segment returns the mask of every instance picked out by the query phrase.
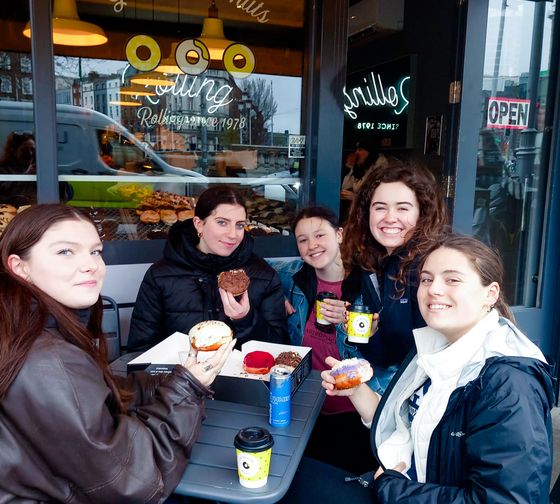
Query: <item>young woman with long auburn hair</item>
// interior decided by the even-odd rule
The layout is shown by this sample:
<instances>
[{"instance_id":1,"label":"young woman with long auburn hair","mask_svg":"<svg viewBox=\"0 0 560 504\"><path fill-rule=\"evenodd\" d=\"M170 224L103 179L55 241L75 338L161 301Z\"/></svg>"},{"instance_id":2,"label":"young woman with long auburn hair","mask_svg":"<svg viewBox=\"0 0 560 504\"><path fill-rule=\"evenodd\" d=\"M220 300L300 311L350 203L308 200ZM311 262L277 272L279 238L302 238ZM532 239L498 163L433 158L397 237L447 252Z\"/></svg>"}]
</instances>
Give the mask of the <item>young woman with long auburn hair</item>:
<instances>
[{"instance_id":1,"label":"young woman with long auburn hair","mask_svg":"<svg viewBox=\"0 0 560 504\"><path fill-rule=\"evenodd\" d=\"M100 293L105 273L102 251L103 245L92 222L74 208L58 204L33 206L19 214L7 225L0 242L0 502L162 502L174 489L184 470L204 417L204 399L212 395L209 388L235 344L224 345L207 363L198 364L192 355L184 366L177 366L169 375L153 377L136 372L124 380L112 376L108 366L106 344L101 329L102 310Z\"/></svg>"}]
</instances>

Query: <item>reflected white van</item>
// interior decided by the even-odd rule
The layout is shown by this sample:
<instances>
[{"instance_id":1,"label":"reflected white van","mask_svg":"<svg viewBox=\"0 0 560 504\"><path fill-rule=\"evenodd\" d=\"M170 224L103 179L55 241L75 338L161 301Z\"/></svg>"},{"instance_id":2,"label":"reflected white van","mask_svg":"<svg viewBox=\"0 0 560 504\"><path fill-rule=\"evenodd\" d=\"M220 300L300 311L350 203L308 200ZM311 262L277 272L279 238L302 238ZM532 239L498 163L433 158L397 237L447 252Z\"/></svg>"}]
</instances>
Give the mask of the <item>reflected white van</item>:
<instances>
[{"instance_id":1,"label":"reflected white van","mask_svg":"<svg viewBox=\"0 0 560 504\"><path fill-rule=\"evenodd\" d=\"M192 170L170 165L149 147L145 142L141 142L121 125L109 117L97 111L75 106L57 104L57 149L58 171L60 175L168 175L195 177L205 179L203 175ZM0 141L4 142L11 131L34 131L33 115L33 104L29 102L0 101Z\"/></svg>"}]
</instances>

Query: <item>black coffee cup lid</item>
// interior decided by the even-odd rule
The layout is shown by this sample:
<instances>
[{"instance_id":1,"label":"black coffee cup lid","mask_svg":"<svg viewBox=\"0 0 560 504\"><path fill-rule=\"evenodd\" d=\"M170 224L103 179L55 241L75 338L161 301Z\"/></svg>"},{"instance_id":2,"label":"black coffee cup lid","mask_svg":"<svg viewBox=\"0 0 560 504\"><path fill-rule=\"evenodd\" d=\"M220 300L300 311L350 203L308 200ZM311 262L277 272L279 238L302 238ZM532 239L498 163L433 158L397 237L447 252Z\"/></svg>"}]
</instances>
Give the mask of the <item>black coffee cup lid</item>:
<instances>
[{"instance_id":1,"label":"black coffee cup lid","mask_svg":"<svg viewBox=\"0 0 560 504\"><path fill-rule=\"evenodd\" d=\"M240 430L235 437L234 441L234 445L237 449L248 452L255 451L262 451L268 449L273 446L274 442L273 438L269 431L260 427L249 427Z\"/></svg>"}]
</instances>

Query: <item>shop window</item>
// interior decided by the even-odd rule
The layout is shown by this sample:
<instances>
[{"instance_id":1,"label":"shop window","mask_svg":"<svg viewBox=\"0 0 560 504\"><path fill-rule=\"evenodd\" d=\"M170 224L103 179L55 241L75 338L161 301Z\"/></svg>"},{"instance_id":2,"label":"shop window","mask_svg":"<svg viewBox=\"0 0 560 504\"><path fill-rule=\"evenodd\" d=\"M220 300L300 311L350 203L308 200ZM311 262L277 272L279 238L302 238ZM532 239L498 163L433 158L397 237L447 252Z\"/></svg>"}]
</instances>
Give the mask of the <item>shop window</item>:
<instances>
[{"instance_id":1,"label":"shop window","mask_svg":"<svg viewBox=\"0 0 560 504\"><path fill-rule=\"evenodd\" d=\"M0 53L0 69L9 70L11 67L11 58L9 54L5 53Z\"/></svg>"},{"instance_id":2,"label":"shop window","mask_svg":"<svg viewBox=\"0 0 560 504\"><path fill-rule=\"evenodd\" d=\"M32 71L31 64L31 60L28 56L23 56L20 61L21 71L24 72L30 73Z\"/></svg>"},{"instance_id":3,"label":"shop window","mask_svg":"<svg viewBox=\"0 0 560 504\"><path fill-rule=\"evenodd\" d=\"M558 2L528 2L521 0L490 0L481 101L481 114L474 208L473 233L483 240L499 250L507 268L505 287L506 298L511 305L537 306L538 287L540 282L540 248L542 241L543 220L546 192L548 153L543 147L545 113L552 102L547 89L551 70L552 25ZM531 59L533 48L540 48L538 57Z\"/></svg>"},{"instance_id":4,"label":"shop window","mask_svg":"<svg viewBox=\"0 0 560 504\"><path fill-rule=\"evenodd\" d=\"M11 77L7 76L0 76L0 92L5 93L12 93L12 81Z\"/></svg>"},{"instance_id":5,"label":"shop window","mask_svg":"<svg viewBox=\"0 0 560 504\"><path fill-rule=\"evenodd\" d=\"M28 77L24 77L22 80L22 89L24 94L27 95L31 95L32 93L32 79Z\"/></svg>"}]
</instances>

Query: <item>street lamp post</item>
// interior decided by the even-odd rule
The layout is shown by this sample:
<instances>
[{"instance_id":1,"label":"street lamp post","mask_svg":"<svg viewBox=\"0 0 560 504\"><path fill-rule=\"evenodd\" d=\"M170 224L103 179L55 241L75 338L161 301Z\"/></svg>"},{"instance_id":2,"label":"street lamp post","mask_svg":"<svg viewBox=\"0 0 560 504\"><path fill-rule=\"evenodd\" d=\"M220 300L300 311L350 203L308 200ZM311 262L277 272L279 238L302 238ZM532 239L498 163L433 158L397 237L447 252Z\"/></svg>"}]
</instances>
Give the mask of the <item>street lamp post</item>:
<instances>
[{"instance_id":1,"label":"street lamp post","mask_svg":"<svg viewBox=\"0 0 560 504\"><path fill-rule=\"evenodd\" d=\"M238 107L240 114L240 119L245 116L246 120L246 124L247 132L246 137L249 144L251 144L251 119L253 112L253 105L251 100L246 92L242 92L242 97L238 103ZM240 125L240 143L244 143L243 140L243 129Z\"/></svg>"}]
</instances>

